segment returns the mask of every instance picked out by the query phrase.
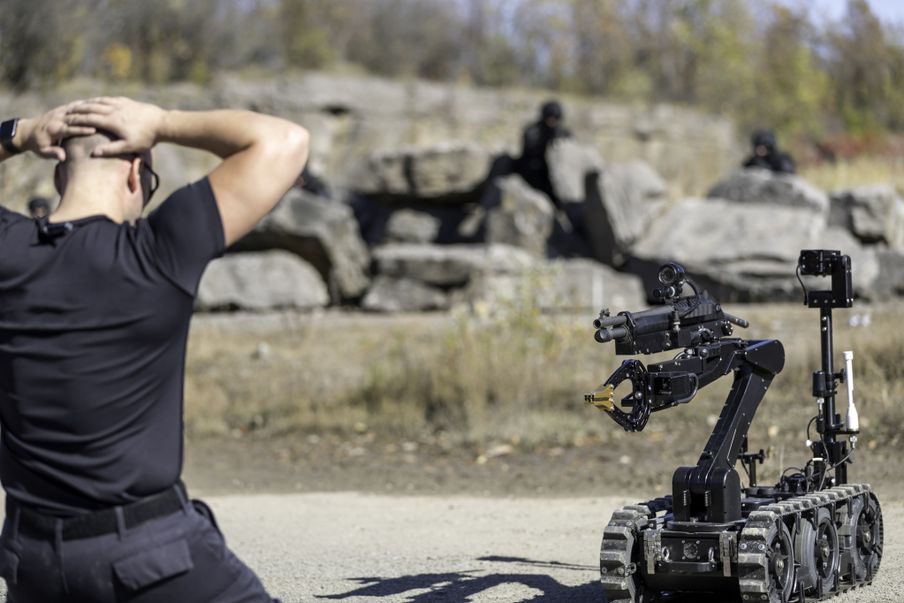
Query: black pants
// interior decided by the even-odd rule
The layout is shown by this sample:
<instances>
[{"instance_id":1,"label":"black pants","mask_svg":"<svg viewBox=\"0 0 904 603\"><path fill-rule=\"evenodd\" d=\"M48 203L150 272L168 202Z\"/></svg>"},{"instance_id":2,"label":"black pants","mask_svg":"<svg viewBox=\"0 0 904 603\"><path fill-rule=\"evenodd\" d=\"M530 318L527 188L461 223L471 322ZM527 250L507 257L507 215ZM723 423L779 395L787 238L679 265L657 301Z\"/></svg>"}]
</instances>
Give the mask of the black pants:
<instances>
[{"instance_id":1,"label":"black pants","mask_svg":"<svg viewBox=\"0 0 904 603\"><path fill-rule=\"evenodd\" d=\"M8 587L7 603L196 603L274 603L255 574L228 549L211 513L204 503L184 500L182 510L141 524L132 528L88 538L63 540L61 527L56 530L56 537L30 534L20 522L21 511L14 505L9 507L0 538L0 573Z\"/></svg>"}]
</instances>

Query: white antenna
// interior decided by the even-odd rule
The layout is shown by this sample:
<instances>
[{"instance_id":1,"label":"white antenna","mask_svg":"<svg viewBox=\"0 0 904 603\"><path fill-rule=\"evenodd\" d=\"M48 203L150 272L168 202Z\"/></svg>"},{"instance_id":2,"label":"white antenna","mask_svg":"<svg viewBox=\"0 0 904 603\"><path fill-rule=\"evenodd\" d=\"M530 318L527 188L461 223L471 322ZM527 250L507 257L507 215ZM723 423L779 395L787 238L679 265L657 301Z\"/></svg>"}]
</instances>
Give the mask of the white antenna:
<instances>
[{"instance_id":1,"label":"white antenna","mask_svg":"<svg viewBox=\"0 0 904 603\"><path fill-rule=\"evenodd\" d=\"M848 400L847 420L846 421L848 430L854 432L859 432L859 416L855 405L853 393L853 357L854 355L852 351L844 351L843 356L845 363L845 380L847 388Z\"/></svg>"}]
</instances>

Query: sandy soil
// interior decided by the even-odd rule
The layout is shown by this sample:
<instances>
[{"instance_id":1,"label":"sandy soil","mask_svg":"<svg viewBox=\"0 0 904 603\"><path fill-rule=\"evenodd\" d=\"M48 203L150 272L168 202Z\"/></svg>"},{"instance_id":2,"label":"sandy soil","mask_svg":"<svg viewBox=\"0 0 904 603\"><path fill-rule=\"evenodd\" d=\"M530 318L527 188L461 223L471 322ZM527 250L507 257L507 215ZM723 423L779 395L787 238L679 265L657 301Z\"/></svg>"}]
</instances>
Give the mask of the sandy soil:
<instances>
[{"instance_id":1,"label":"sandy soil","mask_svg":"<svg viewBox=\"0 0 904 603\"><path fill-rule=\"evenodd\" d=\"M294 495L224 496L210 498L234 550L256 570L273 594L286 602L317 601L425 603L436 601L459 603L482 601L571 603L604 601L596 579L600 532L613 509L629 501L623 498L504 498L381 496L344 493ZM883 501L887 527L885 555L878 577L872 585L835 599L839 603L899 603L904 587L904 535L900 530L904 516L904 505L900 499Z\"/></svg>"},{"instance_id":2,"label":"sandy soil","mask_svg":"<svg viewBox=\"0 0 904 603\"><path fill-rule=\"evenodd\" d=\"M380 443L363 436L356 440L317 438L254 439L192 442L189 447L187 478L194 491L210 498L236 551L260 574L274 595L288 602L321 600L423 603L433 601L459 602L496 601L604 602L596 579L600 532L615 507L666 492L673 464L683 459L633 458L628 462L599 447L504 452L495 456L463 449L443 450L412 442ZM904 497L899 463L877 457L861 462L852 473L855 480L871 481L879 493L886 518L886 546L883 567L874 585L835 599L840 603L899 603L904 589Z\"/></svg>"}]
</instances>

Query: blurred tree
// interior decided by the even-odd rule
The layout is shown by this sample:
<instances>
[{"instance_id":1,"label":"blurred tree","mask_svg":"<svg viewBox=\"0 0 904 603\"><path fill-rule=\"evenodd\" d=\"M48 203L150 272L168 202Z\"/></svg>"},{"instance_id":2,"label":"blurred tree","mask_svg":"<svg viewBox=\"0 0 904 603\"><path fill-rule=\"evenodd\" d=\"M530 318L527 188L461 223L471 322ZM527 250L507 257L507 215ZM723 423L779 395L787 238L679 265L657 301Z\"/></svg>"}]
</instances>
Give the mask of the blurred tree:
<instances>
[{"instance_id":1,"label":"blurred tree","mask_svg":"<svg viewBox=\"0 0 904 603\"><path fill-rule=\"evenodd\" d=\"M279 20L283 50L287 64L291 66L320 69L334 62L336 49L330 44L330 31L326 26L329 21L326 6L332 4L313 0L282 0L279 13Z\"/></svg>"},{"instance_id":2,"label":"blurred tree","mask_svg":"<svg viewBox=\"0 0 904 603\"><path fill-rule=\"evenodd\" d=\"M556 89L575 88L571 12L568 4L555 0L521 0L513 14L516 60L525 83Z\"/></svg>"},{"instance_id":3,"label":"blurred tree","mask_svg":"<svg viewBox=\"0 0 904 603\"><path fill-rule=\"evenodd\" d=\"M359 10L367 11L368 22L348 44L347 59L374 73L391 76L415 76L433 79L450 79L457 76L460 63L462 41L465 37L466 26L462 16L451 3L416 0L373 0L366 4L358 3Z\"/></svg>"},{"instance_id":4,"label":"blurred tree","mask_svg":"<svg viewBox=\"0 0 904 603\"><path fill-rule=\"evenodd\" d=\"M152 83L187 80L204 83L220 71L254 69L271 74L287 68L363 71L389 77L415 77L472 82L481 85L521 85L612 96L636 102L673 102L690 104L731 115L744 125L771 124L786 134L814 134L834 125L859 134L904 127L904 28L890 28L873 13L867 0L848 0L847 17L835 23L810 16L802 0L789 9L788 2L751 3L739 0L154 0L2 0L4 19L0 21L0 84L22 90L82 75Z\"/></svg>"},{"instance_id":5,"label":"blurred tree","mask_svg":"<svg viewBox=\"0 0 904 603\"><path fill-rule=\"evenodd\" d=\"M3 0L3 17L0 21L0 73L4 81L16 89L24 89L68 79L76 75L86 49L80 31L88 25L88 18L98 1L92 0Z\"/></svg>"},{"instance_id":6,"label":"blurred tree","mask_svg":"<svg viewBox=\"0 0 904 603\"><path fill-rule=\"evenodd\" d=\"M846 17L841 24L828 34L830 53L829 67L832 77L834 102L847 127L854 133L868 133L890 125L901 125L901 103L904 99L901 84L902 49L900 44L890 44L886 37L886 31L865 0L849 0Z\"/></svg>"},{"instance_id":7,"label":"blurred tree","mask_svg":"<svg viewBox=\"0 0 904 603\"><path fill-rule=\"evenodd\" d=\"M103 54L103 58L106 68L106 72L112 80L124 80L130 78L132 71L132 52L128 47L118 42L112 42L105 50Z\"/></svg>"},{"instance_id":8,"label":"blurred tree","mask_svg":"<svg viewBox=\"0 0 904 603\"><path fill-rule=\"evenodd\" d=\"M770 19L764 34L756 81L756 110L753 114L758 124L768 124L782 133L791 135L814 134L820 129L822 116L827 105L828 79L826 73L821 70L810 42L815 37L811 25L803 13L796 12L782 5L773 5Z\"/></svg>"},{"instance_id":9,"label":"blurred tree","mask_svg":"<svg viewBox=\"0 0 904 603\"><path fill-rule=\"evenodd\" d=\"M466 7L465 26L465 43L461 49L462 62L459 66L459 77L480 85L500 86L513 84L519 81L521 74L518 68L517 52L510 36L506 36L506 26L507 16L504 9L504 1L496 0L468 0Z\"/></svg>"},{"instance_id":10,"label":"blurred tree","mask_svg":"<svg viewBox=\"0 0 904 603\"><path fill-rule=\"evenodd\" d=\"M696 63L696 79L691 97L707 109L724 114L733 114L743 122L756 114L759 106L759 92L757 88L757 68L756 59L760 46L757 39L757 24L746 3L742 0L721 0L711 3L702 18L698 35L684 42L695 47Z\"/></svg>"},{"instance_id":11,"label":"blurred tree","mask_svg":"<svg viewBox=\"0 0 904 603\"><path fill-rule=\"evenodd\" d=\"M599 94L609 94L627 92L634 95L633 86L627 83L632 70L633 54L632 41L621 10L626 3L615 0L571 0L576 76L575 89L581 92Z\"/></svg>"}]
</instances>

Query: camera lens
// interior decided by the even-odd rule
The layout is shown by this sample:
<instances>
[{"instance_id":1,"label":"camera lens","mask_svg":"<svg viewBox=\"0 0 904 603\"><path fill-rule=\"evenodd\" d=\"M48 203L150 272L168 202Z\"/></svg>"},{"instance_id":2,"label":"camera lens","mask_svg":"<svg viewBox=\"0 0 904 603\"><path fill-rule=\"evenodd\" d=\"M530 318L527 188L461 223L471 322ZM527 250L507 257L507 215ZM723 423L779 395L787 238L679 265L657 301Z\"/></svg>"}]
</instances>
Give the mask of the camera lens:
<instances>
[{"instance_id":1,"label":"camera lens","mask_svg":"<svg viewBox=\"0 0 904 603\"><path fill-rule=\"evenodd\" d=\"M658 275L659 281L663 284L667 285L673 283L677 275L675 270L671 265L666 265L661 268Z\"/></svg>"}]
</instances>

